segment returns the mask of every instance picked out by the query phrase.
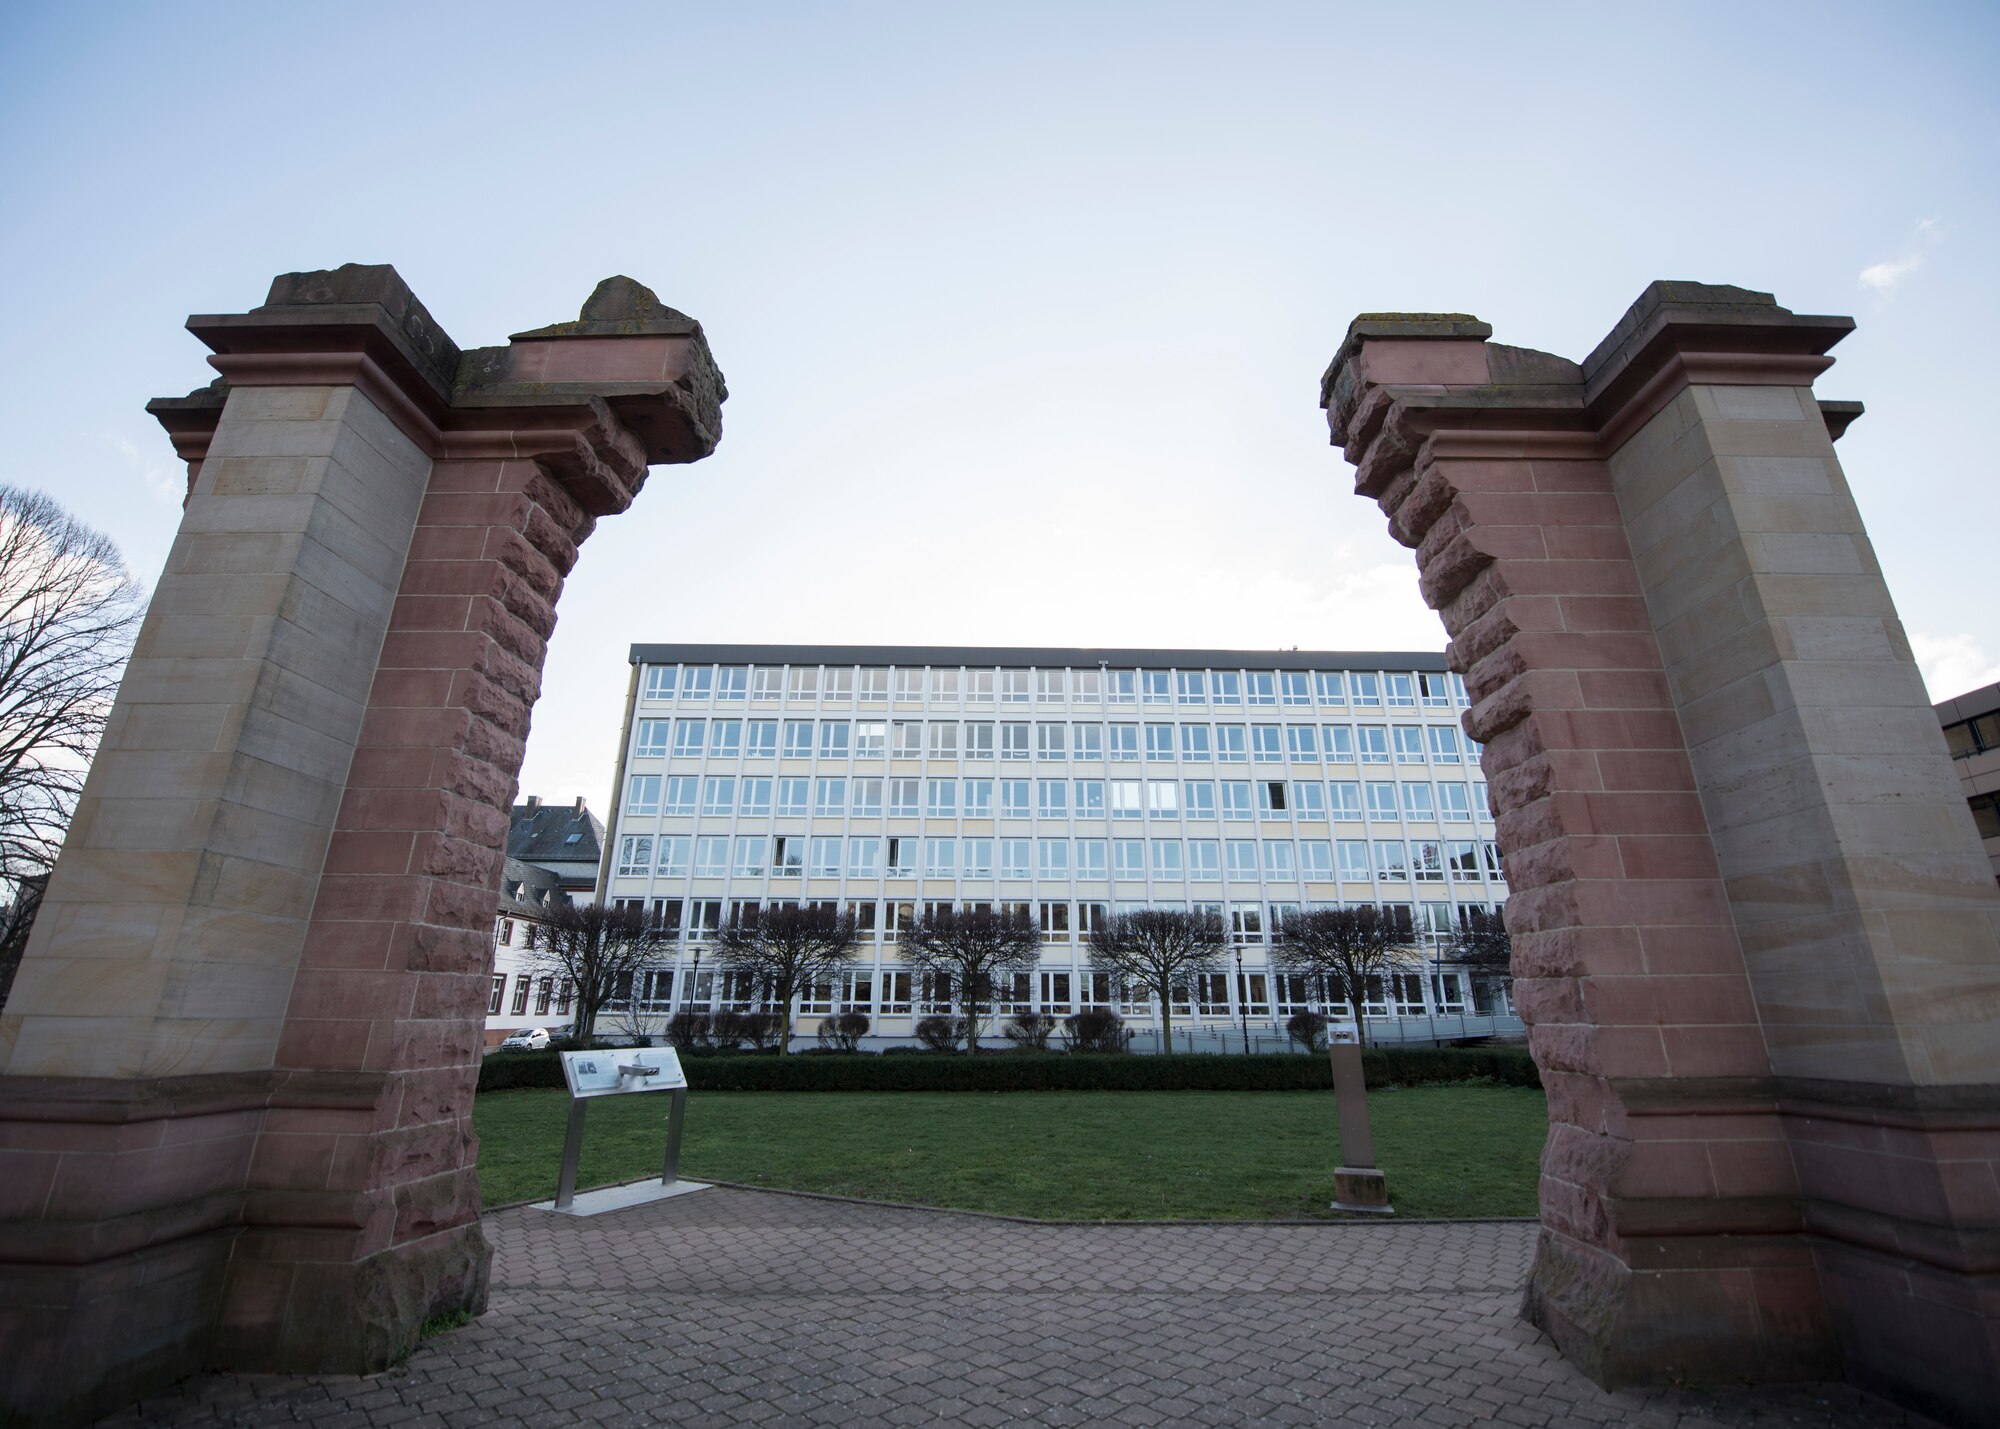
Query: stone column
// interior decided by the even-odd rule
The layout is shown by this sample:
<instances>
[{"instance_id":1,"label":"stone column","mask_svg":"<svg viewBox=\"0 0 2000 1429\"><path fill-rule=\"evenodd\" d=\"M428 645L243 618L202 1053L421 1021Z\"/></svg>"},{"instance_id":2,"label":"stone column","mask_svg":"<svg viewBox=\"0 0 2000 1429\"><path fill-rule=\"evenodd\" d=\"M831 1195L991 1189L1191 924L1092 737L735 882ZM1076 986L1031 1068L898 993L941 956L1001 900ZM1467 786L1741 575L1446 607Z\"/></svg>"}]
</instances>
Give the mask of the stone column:
<instances>
[{"instance_id":1,"label":"stone column","mask_svg":"<svg viewBox=\"0 0 2000 1429\"><path fill-rule=\"evenodd\" d=\"M153 406L192 468L189 502L0 1031L0 1331L11 1349L0 1414L82 1413L208 1363L281 1370L372 1370L407 1352L427 1314L483 1305L486 1264L469 1127L507 817L560 585L596 519L628 506L652 463L695 461L714 447L723 390L697 326L624 278L602 284L578 322L518 335L507 347L460 353L388 267L283 276L253 313L190 320L225 377L215 388Z\"/></svg>"},{"instance_id":2,"label":"stone column","mask_svg":"<svg viewBox=\"0 0 2000 1429\"><path fill-rule=\"evenodd\" d=\"M1333 431L1399 540L1417 549L1423 591L1452 634L1451 662L1466 674L1514 897L1507 908L1523 1011L1551 1098L1541 1242L1526 1311L1604 1383L1847 1374L1935 1412L1965 1418L2000 1394L1993 1246L2000 1231L2000 1107L1992 1010L2000 993L2000 910L1915 669L1830 445L1858 408L1817 402L1810 387L1850 320L1797 316L1743 289L1656 283L1584 364L1489 343L1490 328L1462 315L1380 315L1356 321L1322 388Z\"/></svg>"}]
</instances>

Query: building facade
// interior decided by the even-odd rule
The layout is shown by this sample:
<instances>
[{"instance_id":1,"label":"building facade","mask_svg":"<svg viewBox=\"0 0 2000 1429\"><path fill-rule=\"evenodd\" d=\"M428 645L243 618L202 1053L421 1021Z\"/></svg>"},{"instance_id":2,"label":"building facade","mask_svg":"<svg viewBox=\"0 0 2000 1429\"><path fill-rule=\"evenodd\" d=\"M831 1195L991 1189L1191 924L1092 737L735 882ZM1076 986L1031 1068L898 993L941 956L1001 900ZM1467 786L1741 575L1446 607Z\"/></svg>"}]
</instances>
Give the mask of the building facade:
<instances>
[{"instance_id":1,"label":"building facade","mask_svg":"<svg viewBox=\"0 0 2000 1429\"><path fill-rule=\"evenodd\" d=\"M505 860L494 933L494 957L484 1039L489 1050L514 1031L540 1027L556 1028L568 1021L573 998L567 982L538 967L532 957L552 909L571 900L560 875L549 869L511 857Z\"/></svg>"},{"instance_id":2,"label":"building facade","mask_svg":"<svg viewBox=\"0 0 2000 1429\"><path fill-rule=\"evenodd\" d=\"M851 906L862 928L862 954L839 986L819 986L800 1008L802 1034L835 1009L866 1012L879 1039L907 1037L917 1017L946 1011L897 956L898 930L927 903L1004 903L1028 910L1045 934L1041 968L1000 990L998 1014L1113 1006L1143 1031L1159 1020L1150 1003L1128 999L1089 969L1086 935L1107 912L1142 906L1209 906L1232 930L1231 970L1201 980L1174 1014L1177 1030L1210 1031L1215 1045L1276 1044L1291 1013L1320 1007L1314 987L1273 973L1269 937L1295 910L1312 905L1378 903L1406 921L1427 962L1386 981L1368 1012L1370 1037L1417 1039L1516 1032L1503 981L1450 966L1443 950L1467 911L1495 911L1507 897L1477 754L1458 726L1466 692L1436 653L636 645L602 896L648 907L681 930L678 959L634 989L644 1011L663 1019L679 1008L747 1007L754 993L708 960L713 933L743 903L803 901Z\"/></svg>"},{"instance_id":3,"label":"building facade","mask_svg":"<svg viewBox=\"0 0 2000 1429\"><path fill-rule=\"evenodd\" d=\"M2000 881L2000 683L1980 688L1935 706L1973 817L1996 876Z\"/></svg>"}]
</instances>

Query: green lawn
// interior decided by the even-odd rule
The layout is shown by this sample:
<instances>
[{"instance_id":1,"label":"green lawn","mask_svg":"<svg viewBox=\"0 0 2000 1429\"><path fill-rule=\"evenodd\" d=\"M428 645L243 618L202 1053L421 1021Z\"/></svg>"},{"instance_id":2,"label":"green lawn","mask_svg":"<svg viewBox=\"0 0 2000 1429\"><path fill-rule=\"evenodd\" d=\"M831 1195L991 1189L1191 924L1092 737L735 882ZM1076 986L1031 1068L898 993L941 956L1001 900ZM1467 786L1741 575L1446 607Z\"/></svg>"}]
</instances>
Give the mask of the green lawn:
<instances>
[{"instance_id":1,"label":"green lawn","mask_svg":"<svg viewBox=\"0 0 2000 1429\"><path fill-rule=\"evenodd\" d=\"M1301 1092L1118 1092L1010 1093L695 1093L690 1096L682 1163L683 1176L1038 1217L1092 1219L1328 1217L1338 1145L1333 1097ZM1368 1096L1377 1150L1397 1213L1407 1216L1522 1216L1535 1214L1537 1168L1548 1121L1540 1091L1494 1086L1454 1085L1376 1090ZM568 1103L561 1090L486 1093L475 1104L480 1173L487 1205L552 1196ZM591 1106L579 1184L588 1187L659 1174L667 1097L641 1096L601 1099Z\"/></svg>"}]
</instances>

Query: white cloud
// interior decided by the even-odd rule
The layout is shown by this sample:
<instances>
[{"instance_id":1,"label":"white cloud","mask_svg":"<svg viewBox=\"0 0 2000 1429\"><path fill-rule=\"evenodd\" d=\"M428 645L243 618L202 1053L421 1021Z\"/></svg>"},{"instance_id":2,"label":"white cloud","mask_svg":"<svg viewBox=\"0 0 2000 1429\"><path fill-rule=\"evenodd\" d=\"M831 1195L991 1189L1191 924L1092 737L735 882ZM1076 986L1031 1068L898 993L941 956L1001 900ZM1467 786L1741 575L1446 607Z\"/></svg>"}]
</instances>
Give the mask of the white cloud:
<instances>
[{"instance_id":1,"label":"white cloud","mask_svg":"<svg viewBox=\"0 0 2000 1429\"><path fill-rule=\"evenodd\" d=\"M1924 250L1942 237L1934 219L1924 219L1918 223L1901 253L1889 260L1867 266L1860 272L1858 282L1862 286L1886 298L1908 276L1922 266Z\"/></svg>"},{"instance_id":2,"label":"white cloud","mask_svg":"<svg viewBox=\"0 0 2000 1429\"><path fill-rule=\"evenodd\" d=\"M2000 682L2000 662L1974 637L1958 633L1938 635L1911 632L1910 643L1933 703L1939 702L1995 682Z\"/></svg>"},{"instance_id":3,"label":"white cloud","mask_svg":"<svg viewBox=\"0 0 2000 1429\"><path fill-rule=\"evenodd\" d=\"M149 493L157 500L175 507L181 506L187 494L187 466L179 461L166 461L142 451L130 440L113 436L111 443L125 461L143 480Z\"/></svg>"}]
</instances>

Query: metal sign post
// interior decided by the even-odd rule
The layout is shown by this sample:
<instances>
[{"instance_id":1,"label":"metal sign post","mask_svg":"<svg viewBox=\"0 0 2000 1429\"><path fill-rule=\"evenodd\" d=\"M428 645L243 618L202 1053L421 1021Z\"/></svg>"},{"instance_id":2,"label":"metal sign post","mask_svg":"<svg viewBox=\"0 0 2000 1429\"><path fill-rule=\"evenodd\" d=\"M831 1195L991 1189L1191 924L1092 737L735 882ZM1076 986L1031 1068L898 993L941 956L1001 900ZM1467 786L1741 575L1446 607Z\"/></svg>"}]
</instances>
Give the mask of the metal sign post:
<instances>
[{"instance_id":1,"label":"metal sign post","mask_svg":"<svg viewBox=\"0 0 2000 1429\"><path fill-rule=\"evenodd\" d=\"M555 1199L537 1207L566 1214L585 1216L707 1188L705 1183L680 1182L678 1168L684 1128L687 1082L676 1051L670 1048L616 1048L591 1051L566 1051L560 1055L571 1102ZM635 1182L576 1195L576 1183L589 1101L598 1097L660 1091L671 1092L662 1179L657 1183Z\"/></svg>"},{"instance_id":2,"label":"metal sign post","mask_svg":"<svg viewBox=\"0 0 2000 1429\"><path fill-rule=\"evenodd\" d=\"M1375 1165L1371 1131L1365 1098L1365 1081L1359 1041L1343 1029L1331 1034L1330 1051L1341 1146L1341 1164L1335 1170L1336 1197L1332 1209L1389 1216L1394 1213L1388 1199L1385 1176Z\"/></svg>"}]
</instances>

